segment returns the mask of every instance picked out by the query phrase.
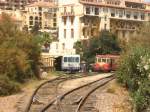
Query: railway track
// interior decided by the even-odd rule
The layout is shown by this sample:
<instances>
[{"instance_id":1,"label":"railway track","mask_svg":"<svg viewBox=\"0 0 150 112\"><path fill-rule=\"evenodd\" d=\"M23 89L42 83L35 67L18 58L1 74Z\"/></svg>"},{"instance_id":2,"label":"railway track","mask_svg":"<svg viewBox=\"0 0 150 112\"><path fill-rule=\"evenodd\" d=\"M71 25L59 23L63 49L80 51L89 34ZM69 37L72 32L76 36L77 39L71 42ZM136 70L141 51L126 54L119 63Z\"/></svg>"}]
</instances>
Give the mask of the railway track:
<instances>
[{"instance_id":1,"label":"railway track","mask_svg":"<svg viewBox=\"0 0 150 112\"><path fill-rule=\"evenodd\" d=\"M91 99L90 97L91 100L90 101L89 99L90 103L88 103L88 107L86 104L86 108L83 108L85 103L87 100L91 95L93 93L99 88L102 87L115 78L114 77L112 74L111 76L110 76L100 79L97 80L84 85L71 90L67 92L62 95L58 96L54 99L50 101L51 102L40 111L43 112L85 112L83 111L88 112L99 112L94 108L93 104L94 104L96 100L95 94L93 97L93 94Z\"/></svg>"},{"instance_id":2,"label":"railway track","mask_svg":"<svg viewBox=\"0 0 150 112\"><path fill-rule=\"evenodd\" d=\"M21 105L20 107L19 105L18 112L41 112L41 109L50 102L54 103L54 101L56 101L58 94L58 85L68 80L79 78L88 77L88 75L64 75L60 74L62 75L54 79L50 80L47 81L38 86L34 92L33 93L25 109L24 110ZM24 105L23 101L22 104L23 105ZM93 74L96 75L98 74Z\"/></svg>"}]
</instances>

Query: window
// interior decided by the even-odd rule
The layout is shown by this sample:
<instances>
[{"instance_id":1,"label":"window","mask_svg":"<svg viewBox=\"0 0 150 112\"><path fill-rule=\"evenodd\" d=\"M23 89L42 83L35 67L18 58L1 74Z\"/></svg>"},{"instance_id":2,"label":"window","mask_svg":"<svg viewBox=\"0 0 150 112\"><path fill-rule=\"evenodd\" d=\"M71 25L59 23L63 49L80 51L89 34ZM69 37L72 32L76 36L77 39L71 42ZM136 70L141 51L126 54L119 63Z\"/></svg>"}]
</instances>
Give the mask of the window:
<instances>
[{"instance_id":1,"label":"window","mask_svg":"<svg viewBox=\"0 0 150 112\"><path fill-rule=\"evenodd\" d=\"M74 11L74 7L72 5L71 7L71 13L75 12Z\"/></svg>"},{"instance_id":2,"label":"window","mask_svg":"<svg viewBox=\"0 0 150 112\"><path fill-rule=\"evenodd\" d=\"M62 44L62 49L65 49L65 43Z\"/></svg>"},{"instance_id":3,"label":"window","mask_svg":"<svg viewBox=\"0 0 150 112\"><path fill-rule=\"evenodd\" d=\"M130 18L130 14L126 14L126 17L129 18Z\"/></svg>"},{"instance_id":4,"label":"window","mask_svg":"<svg viewBox=\"0 0 150 112\"><path fill-rule=\"evenodd\" d=\"M145 15L143 13L141 16L141 20L144 20L145 19Z\"/></svg>"},{"instance_id":5,"label":"window","mask_svg":"<svg viewBox=\"0 0 150 112\"><path fill-rule=\"evenodd\" d=\"M86 14L90 14L90 7L86 7Z\"/></svg>"},{"instance_id":6,"label":"window","mask_svg":"<svg viewBox=\"0 0 150 112\"><path fill-rule=\"evenodd\" d=\"M54 13L53 16L56 17L56 13Z\"/></svg>"},{"instance_id":7,"label":"window","mask_svg":"<svg viewBox=\"0 0 150 112\"><path fill-rule=\"evenodd\" d=\"M33 16L30 16L29 19L32 20L33 20Z\"/></svg>"},{"instance_id":8,"label":"window","mask_svg":"<svg viewBox=\"0 0 150 112\"><path fill-rule=\"evenodd\" d=\"M107 16L106 15L104 19L105 19L106 22L107 20Z\"/></svg>"},{"instance_id":9,"label":"window","mask_svg":"<svg viewBox=\"0 0 150 112\"><path fill-rule=\"evenodd\" d=\"M115 13L111 13L111 17L115 17Z\"/></svg>"},{"instance_id":10,"label":"window","mask_svg":"<svg viewBox=\"0 0 150 112\"><path fill-rule=\"evenodd\" d=\"M64 29L64 38L66 38L66 29Z\"/></svg>"},{"instance_id":11,"label":"window","mask_svg":"<svg viewBox=\"0 0 150 112\"><path fill-rule=\"evenodd\" d=\"M99 15L99 8L95 8L95 15Z\"/></svg>"},{"instance_id":12,"label":"window","mask_svg":"<svg viewBox=\"0 0 150 112\"><path fill-rule=\"evenodd\" d=\"M66 7L64 7L64 13L66 13Z\"/></svg>"},{"instance_id":13,"label":"window","mask_svg":"<svg viewBox=\"0 0 150 112\"><path fill-rule=\"evenodd\" d=\"M55 23L53 23L53 27L56 27L58 25Z\"/></svg>"},{"instance_id":14,"label":"window","mask_svg":"<svg viewBox=\"0 0 150 112\"><path fill-rule=\"evenodd\" d=\"M74 17L73 16L69 19L71 19L71 25L73 25L74 21Z\"/></svg>"},{"instance_id":15,"label":"window","mask_svg":"<svg viewBox=\"0 0 150 112\"><path fill-rule=\"evenodd\" d=\"M98 58L98 62L101 62L101 58Z\"/></svg>"},{"instance_id":16,"label":"window","mask_svg":"<svg viewBox=\"0 0 150 112\"><path fill-rule=\"evenodd\" d=\"M103 57L102 62L106 62L106 58L105 60Z\"/></svg>"},{"instance_id":17,"label":"window","mask_svg":"<svg viewBox=\"0 0 150 112\"><path fill-rule=\"evenodd\" d=\"M73 58L72 57L68 57L68 62L73 62Z\"/></svg>"},{"instance_id":18,"label":"window","mask_svg":"<svg viewBox=\"0 0 150 112\"><path fill-rule=\"evenodd\" d=\"M138 19L138 13L135 13L134 15L134 19Z\"/></svg>"},{"instance_id":19,"label":"window","mask_svg":"<svg viewBox=\"0 0 150 112\"><path fill-rule=\"evenodd\" d=\"M64 62L67 62L67 57L64 57Z\"/></svg>"},{"instance_id":20,"label":"window","mask_svg":"<svg viewBox=\"0 0 150 112\"><path fill-rule=\"evenodd\" d=\"M39 7L39 11L42 11L42 7Z\"/></svg>"},{"instance_id":21,"label":"window","mask_svg":"<svg viewBox=\"0 0 150 112\"><path fill-rule=\"evenodd\" d=\"M82 32L83 30L83 36L85 36L85 28L83 28Z\"/></svg>"},{"instance_id":22,"label":"window","mask_svg":"<svg viewBox=\"0 0 150 112\"><path fill-rule=\"evenodd\" d=\"M71 38L74 38L74 29L71 29Z\"/></svg>"},{"instance_id":23,"label":"window","mask_svg":"<svg viewBox=\"0 0 150 112\"><path fill-rule=\"evenodd\" d=\"M63 18L64 22L64 25L66 25L67 19L66 17Z\"/></svg>"},{"instance_id":24,"label":"window","mask_svg":"<svg viewBox=\"0 0 150 112\"><path fill-rule=\"evenodd\" d=\"M111 63L111 59L109 57L107 60L107 63Z\"/></svg>"},{"instance_id":25,"label":"window","mask_svg":"<svg viewBox=\"0 0 150 112\"><path fill-rule=\"evenodd\" d=\"M30 25L33 25L33 21L30 21Z\"/></svg>"},{"instance_id":26,"label":"window","mask_svg":"<svg viewBox=\"0 0 150 112\"><path fill-rule=\"evenodd\" d=\"M38 17L36 15L35 20L38 20Z\"/></svg>"},{"instance_id":27,"label":"window","mask_svg":"<svg viewBox=\"0 0 150 112\"><path fill-rule=\"evenodd\" d=\"M123 37L125 37L125 33L127 32L123 31Z\"/></svg>"},{"instance_id":28,"label":"window","mask_svg":"<svg viewBox=\"0 0 150 112\"><path fill-rule=\"evenodd\" d=\"M79 57L76 57L75 60L75 62L79 62Z\"/></svg>"},{"instance_id":29,"label":"window","mask_svg":"<svg viewBox=\"0 0 150 112\"><path fill-rule=\"evenodd\" d=\"M108 8L103 8L103 10L106 14L108 12Z\"/></svg>"},{"instance_id":30,"label":"window","mask_svg":"<svg viewBox=\"0 0 150 112\"><path fill-rule=\"evenodd\" d=\"M107 24L104 24L104 28L106 31L107 27Z\"/></svg>"}]
</instances>

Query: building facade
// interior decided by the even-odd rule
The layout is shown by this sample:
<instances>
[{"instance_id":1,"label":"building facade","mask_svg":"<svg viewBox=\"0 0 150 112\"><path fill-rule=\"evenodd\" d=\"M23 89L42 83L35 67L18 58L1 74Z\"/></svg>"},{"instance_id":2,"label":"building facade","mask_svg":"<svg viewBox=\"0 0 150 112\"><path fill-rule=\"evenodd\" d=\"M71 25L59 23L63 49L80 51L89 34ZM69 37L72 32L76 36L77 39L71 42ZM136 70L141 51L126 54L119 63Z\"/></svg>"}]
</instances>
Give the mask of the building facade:
<instances>
[{"instance_id":1,"label":"building facade","mask_svg":"<svg viewBox=\"0 0 150 112\"><path fill-rule=\"evenodd\" d=\"M41 2L36 2L32 4L26 6L25 9L25 24L28 28L30 30L37 24L38 24L41 31L45 31L56 30L57 28L57 6L55 4L47 2L43 2L39 1Z\"/></svg>"},{"instance_id":2,"label":"building facade","mask_svg":"<svg viewBox=\"0 0 150 112\"><path fill-rule=\"evenodd\" d=\"M39 25L40 31L44 32L44 31L56 34L58 41L53 42L50 46L49 54L56 56L66 54L75 54L74 43L78 41L85 40L99 35L100 31L107 30L111 32L116 34L119 38L128 40L129 36L138 34L141 29L142 24L145 22L150 21L150 4L143 1L145 0L0 0L0 11L8 12L11 14L16 16L21 22L21 27L25 26L30 30L37 24Z\"/></svg>"},{"instance_id":3,"label":"building facade","mask_svg":"<svg viewBox=\"0 0 150 112\"><path fill-rule=\"evenodd\" d=\"M52 49L56 48L49 53L54 53L54 51L60 52L59 53L59 55L68 54L74 54L75 52L74 47L73 49L74 44L76 41L85 40L99 35L100 31L105 30L107 30L111 32L116 34L119 38L128 40L129 36L138 34L138 33L141 29L142 24L145 22L149 21L149 17L150 13L149 5L147 4L142 0L91 0L60 0L58 4L59 4L59 10L58 19L59 27L58 25L59 31L59 42L54 44L52 44Z\"/></svg>"},{"instance_id":4,"label":"building facade","mask_svg":"<svg viewBox=\"0 0 150 112\"><path fill-rule=\"evenodd\" d=\"M19 10L17 9L21 10L24 10L25 6L25 5L36 2L38 0L0 0L0 9L9 10Z\"/></svg>"}]
</instances>

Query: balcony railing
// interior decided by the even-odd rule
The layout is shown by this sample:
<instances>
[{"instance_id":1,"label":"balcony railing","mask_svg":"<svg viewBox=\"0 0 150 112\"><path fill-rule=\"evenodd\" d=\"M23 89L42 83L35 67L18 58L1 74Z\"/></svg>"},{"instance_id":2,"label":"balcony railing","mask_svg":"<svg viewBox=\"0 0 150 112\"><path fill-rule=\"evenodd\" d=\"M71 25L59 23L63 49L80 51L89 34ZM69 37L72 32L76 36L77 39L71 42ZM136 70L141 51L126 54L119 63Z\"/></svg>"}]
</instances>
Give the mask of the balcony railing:
<instances>
[{"instance_id":1,"label":"balcony railing","mask_svg":"<svg viewBox=\"0 0 150 112\"><path fill-rule=\"evenodd\" d=\"M62 12L61 15L64 16L74 16L76 14L73 12Z\"/></svg>"},{"instance_id":2,"label":"balcony railing","mask_svg":"<svg viewBox=\"0 0 150 112\"><path fill-rule=\"evenodd\" d=\"M96 0L78 0L81 2L92 2L97 3L101 1Z\"/></svg>"}]
</instances>

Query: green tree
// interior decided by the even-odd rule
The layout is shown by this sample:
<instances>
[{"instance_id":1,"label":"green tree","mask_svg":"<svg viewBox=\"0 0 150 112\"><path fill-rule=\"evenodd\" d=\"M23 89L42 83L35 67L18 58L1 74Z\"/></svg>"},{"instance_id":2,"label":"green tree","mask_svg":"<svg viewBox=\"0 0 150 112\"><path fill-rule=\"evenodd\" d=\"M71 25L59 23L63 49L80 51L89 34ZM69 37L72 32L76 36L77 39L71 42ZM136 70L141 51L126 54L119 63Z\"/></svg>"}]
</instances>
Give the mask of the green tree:
<instances>
[{"instance_id":1,"label":"green tree","mask_svg":"<svg viewBox=\"0 0 150 112\"><path fill-rule=\"evenodd\" d=\"M94 62L95 55L98 54L118 54L121 50L119 46L119 43L117 37L108 31L102 31L98 37L94 37L89 39L90 40L78 42L75 44L75 48L77 52L77 53L81 54L82 57L83 55L83 59L88 62L90 62L88 63Z\"/></svg>"},{"instance_id":2,"label":"green tree","mask_svg":"<svg viewBox=\"0 0 150 112\"><path fill-rule=\"evenodd\" d=\"M32 28L31 33L34 35L38 35L39 34L40 26L39 28L39 23L36 22L34 26Z\"/></svg>"}]
</instances>

